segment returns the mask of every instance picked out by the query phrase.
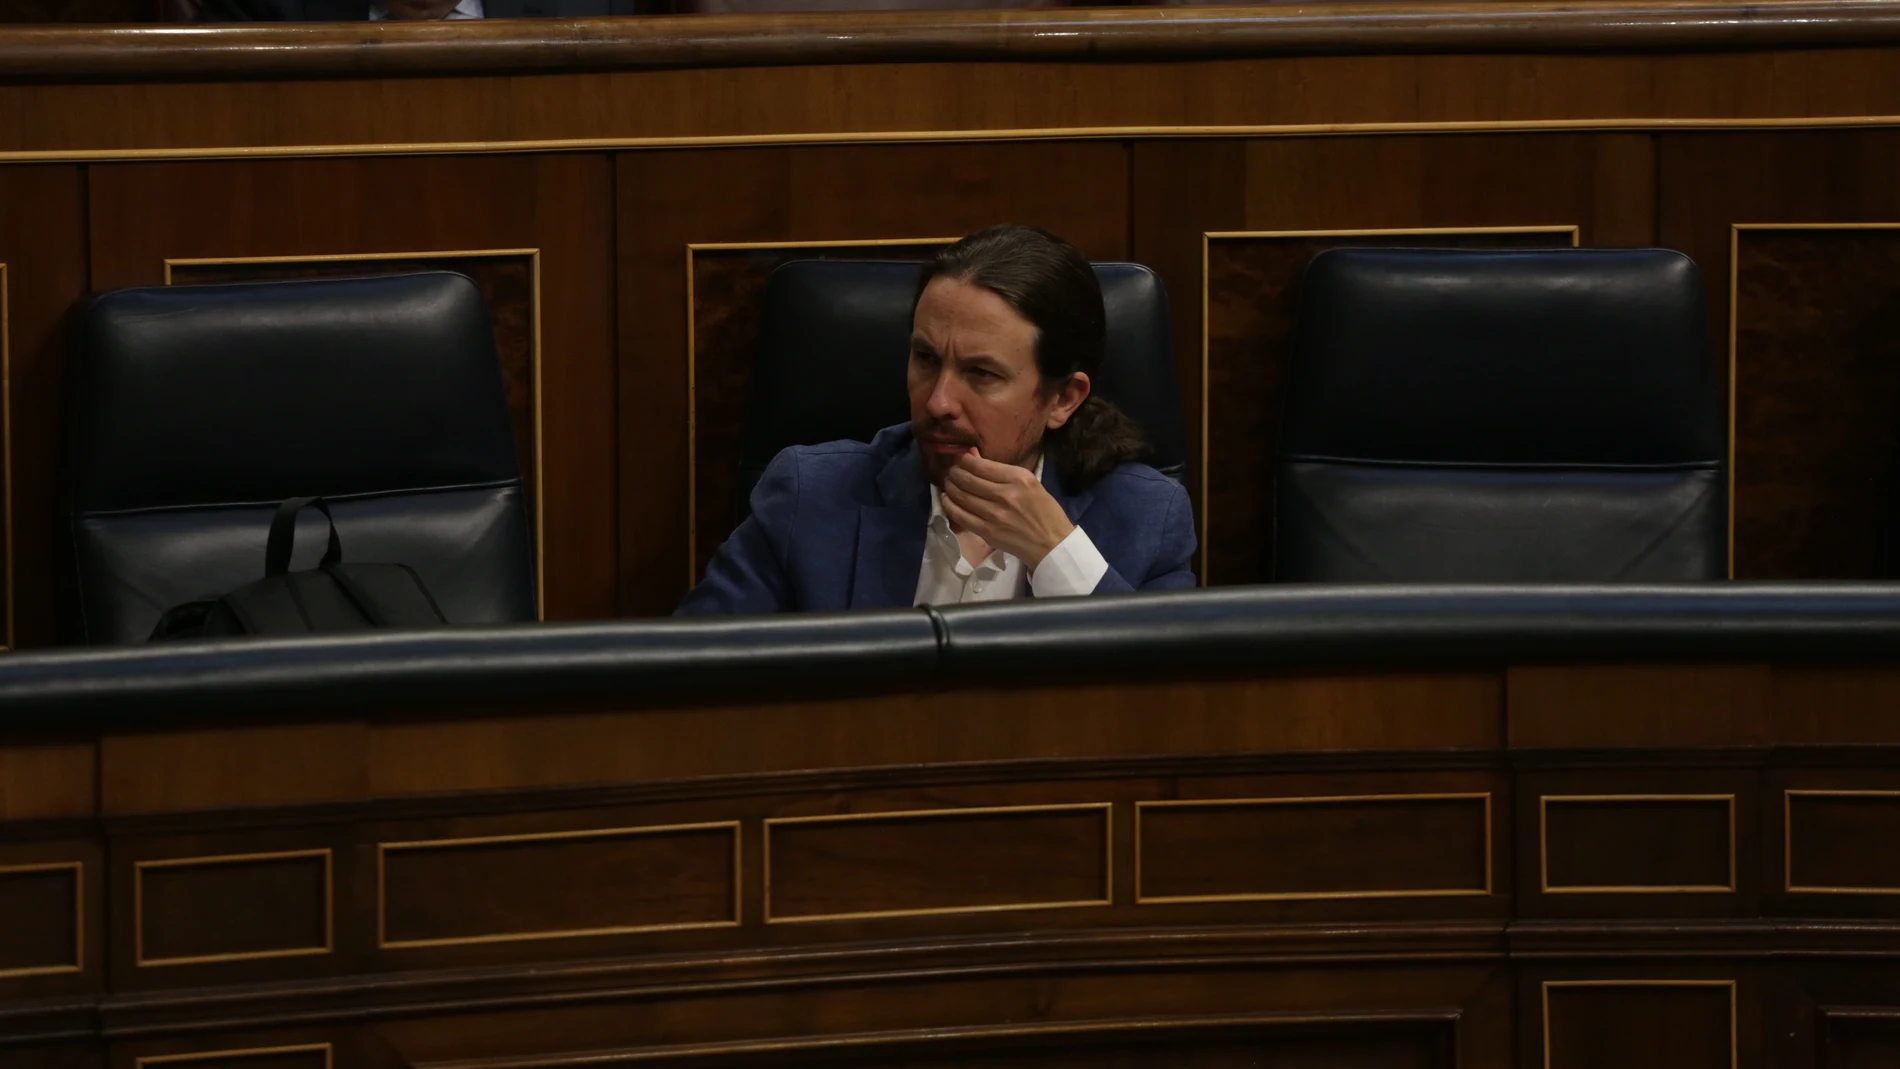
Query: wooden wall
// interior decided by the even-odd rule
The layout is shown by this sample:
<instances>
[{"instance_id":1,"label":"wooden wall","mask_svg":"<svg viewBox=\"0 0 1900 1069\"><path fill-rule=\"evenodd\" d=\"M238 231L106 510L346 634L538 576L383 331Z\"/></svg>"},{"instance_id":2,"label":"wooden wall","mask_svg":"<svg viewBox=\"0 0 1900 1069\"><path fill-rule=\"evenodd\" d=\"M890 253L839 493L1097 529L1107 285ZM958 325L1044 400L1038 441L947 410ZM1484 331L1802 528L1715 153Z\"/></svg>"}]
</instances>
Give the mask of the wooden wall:
<instances>
[{"instance_id":1,"label":"wooden wall","mask_svg":"<svg viewBox=\"0 0 1900 1069\"><path fill-rule=\"evenodd\" d=\"M0 1064L27 1069L601 1069L834 1065L1027 1069L1293 1066L1302 1069L1851 1069L1892 1064L1900 1012L1900 866L1895 671L1751 664L1429 670L843 692L848 685L766 702L660 702L608 709L529 705L411 718L349 708L302 723L113 730L66 740L0 739Z\"/></svg>"},{"instance_id":2,"label":"wooden wall","mask_svg":"<svg viewBox=\"0 0 1900 1069\"><path fill-rule=\"evenodd\" d=\"M1208 583L1249 583L1267 576L1267 473L1278 403L1278 363L1300 268L1311 253L1338 244L1673 246L1697 259L1708 283L1709 355L1735 390L1735 575L1754 579L1876 576L1900 411L1900 192L1900 117L1899 51L1869 48L1709 54L1218 58L1170 63L943 63L394 77L29 82L0 85L0 264L5 264L10 430L7 591L14 645L45 646L59 637L62 318L85 293L129 285L442 265L476 273L494 306L521 446L538 496L545 612L553 619L668 613L726 532L760 283L774 264L796 256L920 255L934 243L1000 220L1034 222L1066 235L1092 257L1151 263L1169 286Z\"/></svg>"}]
</instances>

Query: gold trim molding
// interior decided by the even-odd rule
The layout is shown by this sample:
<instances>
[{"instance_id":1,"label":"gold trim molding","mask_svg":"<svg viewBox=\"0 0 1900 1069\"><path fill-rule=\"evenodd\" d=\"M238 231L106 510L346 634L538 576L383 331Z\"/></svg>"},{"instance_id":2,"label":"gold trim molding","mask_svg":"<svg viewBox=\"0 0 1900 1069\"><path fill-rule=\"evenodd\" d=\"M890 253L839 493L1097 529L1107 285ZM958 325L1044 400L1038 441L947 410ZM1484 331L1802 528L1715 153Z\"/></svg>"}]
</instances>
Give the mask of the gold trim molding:
<instances>
[{"instance_id":1,"label":"gold trim molding","mask_svg":"<svg viewBox=\"0 0 1900 1069\"><path fill-rule=\"evenodd\" d=\"M309 1044L236 1049L207 1052L141 1056L134 1058L134 1069L143 1069L147 1066L166 1065L183 1065L193 1063L211 1063L243 1057L271 1056L322 1051L324 1055L324 1069L332 1069L334 1062L334 1051L331 1042Z\"/></svg>"},{"instance_id":2,"label":"gold trim molding","mask_svg":"<svg viewBox=\"0 0 1900 1069\"><path fill-rule=\"evenodd\" d=\"M334 882L332 849L328 848L135 861L133 867L134 966L141 968L260 960L328 954L334 949ZM143 882L145 871L152 869L189 868L320 857L323 862L323 888L324 940L321 946L160 958L146 957L144 945L145 921L143 899Z\"/></svg>"},{"instance_id":3,"label":"gold trim molding","mask_svg":"<svg viewBox=\"0 0 1900 1069\"><path fill-rule=\"evenodd\" d=\"M1736 456L1737 446L1736 430L1738 366L1738 320L1739 248L1743 231L1835 231L1900 229L1900 222L1815 223L1754 222L1750 223L1731 223L1729 247L1728 310L1728 406L1725 432L1727 440L1727 578L1735 579Z\"/></svg>"},{"instance_id":4,"label":"gold trim molding","mask_svg":"<svg viewBox=\"0 0 1900 1069\"><path fill-rule=\"evenodd\" d=\"M166 258L163 262L164 285L173 285L173 268L188 266L348 263L353 262L471 258L499 259L527 256L530 263L532 333L530 357L534 456L534 495L533 506L535 591L537 618L545 621L545 560L547 556L545 521L545 483L542 352L542 288L541 251L537 248L512 248L504 249L442 250L407 252L193 258Z\"/></svg>"},{"instance_id":5,"label":"gold trim molding","mask_svg":"<svg viewBox=\"0 0 1900 1069\"><path fill-rule=\"evenodd\" d=\"M1727 988L1729 994L1730 1052L1730 1069L1738 1069L1739 1059L1737 996L1737 981L1730 979L1722 980L1672 979L1611 979L1607 980L1546 980L1541 985L1541 1022L1543 1061L1543 1069L1550 1069L1552 1055L1550 1033L1550 992L1552 988L1614 987L1639 988L1677 987L1682 988Z\"/></svg>"},{"instance_id":6,"label":"gold trim molding","mask_svg":"<svg viewBox=\"0 0 1900 1069\"><path fill-rule=\"evenodd\" d=\"M200 146L165 148L80 148L0 151L0 163L80 163L298 158L399 155L445 155L654 150L658 149L1069 140L1121 140L1137 138L1194 139L1492 133L1801 130L1900 127L1900 115L1832 115L1805 117L1610 117L1567 119L1469 120L1208 125L1149 125L810 132L422 142L374 142L339 144Z\"/></svg>"},{"instance_id":7,"label":"gold trim molding","mask_svg":"<svg viewBox=\"0 0 1900 1069\"><path fill-rule=\"evenodd\" d=\"M1685 893L1736 893L1737 887L1736 795L1730 794L1618 794L1540 795L1538 811L1540 892L1546 894L1662 894ZM1725 802L1727 814L1727 837L1728 879L1725 885L1552 885L1549 878L1547 817L1550 804L1587 804L1598 803L1621 804L1651 803L1704 804Z\"/></svg>"},{"instance_id":8,"label":"gold trim molding","mask_svg":"<svg viewBox=\"0 0 1900 1069\"><path fill-rule=\"evenodd\" d=\"M686 338L687 422L687 539L688 589L697 584L701 562L697 556L697 456L698 402L696 376L696 331L695 254L702 252L738 252L809 249L865 248L944 245L954 244L960 237L924 238L833 239L812 241L710 242L688 243L685 247Z\"/></svg>"},{"instance_id":9,"label":"gold trim molding","mask_svg":"<svg viewBox=\"0 0 1900 1069\"><path fill-rule=\"evenodd\" d=\"M1876 887L1844 887L1797 885L1793 882L1792 861L1792 801L1794 797L1885 798L1900 802L1900 790L1859 789L1784 789L1783 824L1784 843L1783 860L1783 889L1787 893L1846 895L1900 895L1900 886Z\"/></svg>"},{"instance_id":10,"label":"gold trim molding","mask_svg":"<svg viewBox=\"0 0 1900 1069\"><path fill-rule=\"evenodd\" d=\"M73 943L75 959L72 965L30 966L0 970L0 978L14 978L41 975L65 974L85 971L85 924L84 861L60 861L55 862L19 864L0 866L0 876L55 871L69 869L73 871L75 930Z\"/></svg>"},{"instance_id":11,"label":"gold trim molding","mask_svg":"<svg viewBox=\"0 0 1900 1069\"><path fill-rule=\"evenodd\" d=\"M381 950L474 945L534 940L576 938L655 932L737 927L741 924L742 834L739 820L671 825L642 826L377 843L376 852L376 947ZM491 845L633 837L711 830L728 830L732 837L732 919L728 921L693 922L612 926L584 929L563 929L421 939L391 940L387 937L386 856L392 852L412 852Z\"/></svg>"},{"instance_id":12,"label":"gold trim molding","mask_svg":"<svg viewBox=\"0 0 1900 1069\"><path fill-rule=\"evenodd\" d=\"M1211 457L1210 414L1210 248L1214 241L1245 240L1285 240L1382 236L1413 236L1492 234L1570 234L1572 248L1580 247L1580 225L1553 225L1345 229L1206 231L1201 236L1201 333L1200 376L1201 452L1199 464L1199 582L1202 587L1208 586L1209 562L1208 523Z\"/></svg>"},{"instance_id":13,"label":"gold trim molding","mask_svg":"<svg viewBox=\"0 0 1900 1069\"><path fill-rule=\"evenodd\" d=\"M0 477L5 480L0 489L0 542L4 542L4 629L0 651L11 650L15 644L15 591L13 493L14 470L12 460L12 445L9 275L7 263L0 262Z\"/></svg>"},{"instance_id":14,"label":"gold trim molding","mask_svg":"<svg viewBox=\"0 0 1900 1069\"><path fill-rule=\"evenodd\" d=\"M1137 905L1400 898L1489 896L1494 893L1494 830L1492 794L1488 791L1436 793L1158 800L1135 802L1135 901ZM1316 891L1152 896L1143 893L1143 813L1151 809L1210 808L1257 808L1288 805L1314 806L1371 803L1379 804L1418 801L1478 801L1483 800L1484 884L1482 888L1442 888L1359 891Z\"/></svg>"},{"instance_id":15,"label":"gold trim molding","mask_svg":"<svg viewBox=\"0 0 1900 1069\"><path fill-rule=\"evenodd\" d=\"M782 924L927 916L958 915L1012 911L1108 906L1113 905L1114 842L1113 827L1113 802L1091 802L1016 806L998 806L836 814L795 817L766 818L763 822L763 919L766 924ZM772 915L772 885L771 844L773 828L783 826L872 821L892 821L954 818L989 815L1074 812L1100 811L1103 825L1103 891L1100 899L1091 899L867 911L776 917Z\"/></svg>"}]
</instances>

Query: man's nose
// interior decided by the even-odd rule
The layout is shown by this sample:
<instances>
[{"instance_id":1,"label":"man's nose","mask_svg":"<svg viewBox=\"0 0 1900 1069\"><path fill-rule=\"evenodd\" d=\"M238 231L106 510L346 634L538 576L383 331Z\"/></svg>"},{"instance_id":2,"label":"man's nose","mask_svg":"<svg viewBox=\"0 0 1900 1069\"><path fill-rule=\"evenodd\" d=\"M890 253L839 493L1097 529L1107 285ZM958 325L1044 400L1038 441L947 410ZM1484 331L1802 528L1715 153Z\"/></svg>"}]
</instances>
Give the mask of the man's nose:
<instances>
[{"instance_id":1,"label":"man's nose","mask_svg":"<svg viewBox=\"0 0 1900 1069\"><path fill-rule=\"evenodd\" d=\"M940 374L936 379L931 389L927 402L927 410L930 415L937 418L952 418L960 413L960 404L955 392L954 378L949 375Z\"/></svg>"}]
</instances>

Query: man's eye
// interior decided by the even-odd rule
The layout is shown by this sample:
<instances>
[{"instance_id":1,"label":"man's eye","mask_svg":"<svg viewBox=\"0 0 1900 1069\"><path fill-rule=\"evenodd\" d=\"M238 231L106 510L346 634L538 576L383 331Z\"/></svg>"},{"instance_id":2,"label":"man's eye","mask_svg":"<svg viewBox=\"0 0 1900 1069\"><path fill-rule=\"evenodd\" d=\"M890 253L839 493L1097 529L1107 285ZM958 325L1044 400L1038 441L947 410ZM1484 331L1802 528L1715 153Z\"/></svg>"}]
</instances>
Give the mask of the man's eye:
<instances>
[{"instance_id":1,"label":"man's eye","mask_svg":"<svg viewBox=\"0 0 1900 1069\"><path fill-rule=\"evenodd\" d=\"M982 379L995 379L999 377L992 371L982 368L973 368L970 372L973 378Z\"/></svg>"}]
</instances>

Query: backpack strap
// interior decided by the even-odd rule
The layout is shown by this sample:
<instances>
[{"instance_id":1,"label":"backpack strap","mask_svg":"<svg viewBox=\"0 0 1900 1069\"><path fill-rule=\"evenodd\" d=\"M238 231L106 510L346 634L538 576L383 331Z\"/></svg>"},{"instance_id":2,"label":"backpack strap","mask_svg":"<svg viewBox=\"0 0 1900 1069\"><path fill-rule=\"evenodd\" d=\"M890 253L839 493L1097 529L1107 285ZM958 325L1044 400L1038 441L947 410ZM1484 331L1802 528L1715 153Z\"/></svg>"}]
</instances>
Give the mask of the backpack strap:
<instances>
[{"instance_id":1,"label":"backpack strap","mask_svg":"<svg viewBox=\"0 0 1900 1069\"><path fill-rule=\"evenodd\" d=\"M284 501L278 508L272 520L267 544L265 574L267 578L287 574L292 555L297 517L303 508L313 506L323 514L329 526L328 547L319 567L329 568L341 562L342 555L339 535L327 504L322 497L296 497Z\"/></svg>"}]
</instances>

